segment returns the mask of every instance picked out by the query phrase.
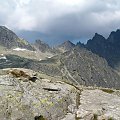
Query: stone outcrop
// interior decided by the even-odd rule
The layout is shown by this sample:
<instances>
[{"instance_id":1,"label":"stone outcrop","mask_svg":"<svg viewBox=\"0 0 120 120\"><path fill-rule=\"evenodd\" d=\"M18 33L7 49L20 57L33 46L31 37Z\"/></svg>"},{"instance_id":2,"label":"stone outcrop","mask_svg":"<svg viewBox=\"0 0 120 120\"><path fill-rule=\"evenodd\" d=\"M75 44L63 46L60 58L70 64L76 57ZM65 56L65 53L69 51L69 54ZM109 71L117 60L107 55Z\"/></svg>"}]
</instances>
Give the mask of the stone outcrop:
<instances>
[{"instance_id":1,"label":"stone outcrop","mask_svg":"<svg viewBox=\"0 0 120 120\"><path fill-rule=\"evenodd\" d=\"M56 80L56 82L52 82L51 80L45 79L41 79L39 78L39 74L35 77L37 77L37 80L35 82L29 81L31 80L26 81L22 80L24 79L24 76L12 76L10 71L10 74L8 74L8 71L19 70L17 71L22 71L26 74L32 77L33 75L33 71L29 70L21 69L7 69L5 70L1 70L0 73L0 119L3 120L58 120L63 119L68 112L69 112L68 107L69 106L73 104L76 104L76 95L78 91L76 88L68 84ZM26 80L26 75L25 78Z\"/></svg>"},{"instance_id":2,"label":"stone outcrop","mask_svg":"<svg viewBox=\"0 0 120 120\"><path fill-rule=\"evenodd\" d=\"M78 86L74 86L68 83L62 82L57 80L55 81L48 79L41 79L40 74L28 69L20 69L13 68L9 69L6 69L0 70L0 120L103 120L101 119L110 120L119 120L120 118L120 90L110 89L97 88L89 87L90 88ZM22 75L16 77L11 74L12 71L21 71L30 76L31 77L36 76L37 80L33 82L28 79L27 81L23 81L27 77Z\"/></svg>"},{"instance_id":3,"label":"stone outcrop","mask_svg":"<svg viewBox=\"0 0 120 120\"><path fill-rule=\"evenodd\" d=\"M76 113L78 120L80 119L81 120L119 120L120 118L120 96L117 96L115 91L114 94L109 93L109 91L107 92L105 92L101 90L96 90L98 89L94 90L94 89L92 90L83 90L80 97L80 102L81 104L78 109Z\"/></svg>"}]
</instances>

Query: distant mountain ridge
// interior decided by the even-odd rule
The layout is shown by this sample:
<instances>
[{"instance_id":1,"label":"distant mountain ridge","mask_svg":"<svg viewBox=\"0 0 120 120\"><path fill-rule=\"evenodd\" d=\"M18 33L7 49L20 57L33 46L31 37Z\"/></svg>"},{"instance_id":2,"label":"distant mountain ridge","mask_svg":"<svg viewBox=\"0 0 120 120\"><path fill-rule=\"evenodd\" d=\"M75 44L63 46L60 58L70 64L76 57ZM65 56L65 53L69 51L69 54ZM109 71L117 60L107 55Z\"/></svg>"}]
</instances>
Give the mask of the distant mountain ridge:
<instances>
[{"instance_id":1,"label":"distant mountain ridge","mask_svg":"<svg viewBox=\"0 0 120 120\"><path fill-rule=\"evenodd\" d=\"M14 48L18 47L23 48L30 50L38 50L44 53L47 52L57 53L62 52L70 51L72 49L77 46L81 47L86 48L96 54L100 56L101 57L105 58L110 66L114 68L118 71L120 72L120 31L119 29L116 31L111 32L111 33L107 39L106 39L101 35L97 33L95 33L94 37L92 39L88 40L87 44L83 44L80 42L79 41L76 45L72 43L72 42L68 40L54 48L54 49L52 48L47 44L38 39L32 44L31 44L27 41L18 37L16 34L4 26L0 26L0 46L2 46L8 49Z\"/></svg>"},{"instance_id":2,"label":"distant mountain ridge","mask_svg":"<svg viewBox=\"0 0 120 120\"><path fill-rule=\"evenodd\" d=\"M35 49L40 51L44 53L45 52L53 52L53 49L47 44L40 40L35 40L35 41L33 45Z\"/></svg>"},{"instance_id":3,"label":"distant mountain ridge","mask_svg":"<svg viewBox=\"0 0 120 120\"><path fill-rule=\"evenodd\" d=\"M8 49L10 49L16 47L25 48L30 50L34 50L34 48L28 43L30 42L25 41L27 40L21 39L15 34L15 33L4 26L0 26L0 45L7 48Z\"/></svg>"},{"instance_id":4,"label":"distant mountain ridge","mask_svg":"<svg viewBox=\"0 0 120 120\"><path fill-rule=\"evenodd\" d=\"M26 68L41 72L48 76L60 78L60 80L68 80L66 81L77 85L92 86L114 88L119 88L120 86L120 77L118 73L113 69L115 64L119 68L117 63L119 63L120 54L119 49L120 49L119 44L120 32L118 29L116 32L112 32L108 38L109 39L105 39L101 34L100 36L97 32L95 35L92 39L88 41L86 45L83 44L79 42L76 45L69 41L67 41L57 47L53 49L48 45L40 40L36 40L34 44L32 45L29 43L25 41L24 42L14 33L8 29L4 27L0 27L1 31L0 32L0 41L1 45L5 47L10 49L14 47L18 47L28 49L28 45L29 46L36 51L28 51L28 53L31 52L37 55L38 59L42 54L41 53L53 52L57 52L56 53L46 57L44 60L40 58L40 61L39 59L35 60L31 59L33 58L32 55L30 59L30 57L26 58L23 55L21 58L18 51L17 57L15 54L4 54L4 56L1 56L0 63L0 67L1 69L6 68ZM40 51L42 52L36 52L38 51L36 50ZM29 54L27 55L31 55L33 54Z\"/></svg>"},{"instance_id":5,"label":"distant mountain ridge","mask_svg":"<svg viewBox=\"0 0 120 120\"><path fill-rule=\"evenodd\" d=\"M106 40L103 36L96 33L94 37L90 40L88 40L87 44L85 46L87 49L100 56L106 59L109 65L114 68L120 72L120 31L119 29L116 31L111 32L111 33L107 39Z\"/></svg>"},{"instance_id":6,"label":"distant mountain ridge","mask_svg":"<svg viewBox=\"0 0 120 120\"><path fill-rule=\"evenodd\" d=\"M62 49L65 51L63 52L68 51L76 47L77 46L79 46L81 48L85 48L90 51L91 51L96 54L106 59L109 65L110 66L116 70L120 73L120 31L119 29L115 31L112 31L107 39L105 38L101 35L97 33L96 32L92 39L88 40L87 44L83 44L80 42L79 41L76 45L71 42L67 41L57 47L60 49Z\"/></svg>"}]
</instances>

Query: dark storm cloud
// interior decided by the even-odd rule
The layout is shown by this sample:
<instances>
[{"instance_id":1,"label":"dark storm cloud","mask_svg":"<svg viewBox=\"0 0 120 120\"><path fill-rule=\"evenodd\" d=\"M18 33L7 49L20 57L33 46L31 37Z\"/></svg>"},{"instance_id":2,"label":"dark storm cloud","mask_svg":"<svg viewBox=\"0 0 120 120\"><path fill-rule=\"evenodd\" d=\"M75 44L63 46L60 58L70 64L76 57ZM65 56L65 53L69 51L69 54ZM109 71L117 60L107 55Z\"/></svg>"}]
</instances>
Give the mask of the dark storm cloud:
<instances>
[{"instance_id":1,"label":"dark storm cloud","mask_svg":"<svg viewBox=\"0 0 120 120\"><path fill-rule=\"evenodd\" d=\"M0 1L0 23L1 25L5 25L12 29L19 30L26 30L37 31L48 35L49 36L54 36L50 38L53 39L73 39L71 40L82 38L86 38L92 37L95 32L97 32L106 36L107 36L109 32L118 28L120 28L120 1L118 0L2 0L4 1Z\"/></svg>"}]
</instances>

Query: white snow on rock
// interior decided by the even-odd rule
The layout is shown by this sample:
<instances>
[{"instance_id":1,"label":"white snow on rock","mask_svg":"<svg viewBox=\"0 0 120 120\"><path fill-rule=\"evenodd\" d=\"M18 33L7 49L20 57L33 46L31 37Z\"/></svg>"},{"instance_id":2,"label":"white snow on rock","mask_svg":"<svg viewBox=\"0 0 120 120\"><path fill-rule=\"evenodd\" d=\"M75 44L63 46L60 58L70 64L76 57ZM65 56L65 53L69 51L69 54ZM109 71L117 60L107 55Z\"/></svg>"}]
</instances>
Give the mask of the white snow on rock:
<instances>
[{"instance_id":1,"label":"white snow on rock","mask_svg":"<svg viewBox=\"0 0 120 120\"><path fill-rule=\"evenodd\" d=\"M0 57L0 59L4 59L7 60L6 56L3 55L5 54L1 54Z\"/></svg>"},{"instance_id":2,"label":"white snow on rock","mask_svg":"<svg viewBox=\"0 0 120 120\"><path fill-rule=\"evenodd\" d=\"M26 51L28 49L20 48L16 48L12 50L19 51Z\"/></svg>"},{"instance_id":3,"label":"white snow on rock","mask_svg":"<svg viewBox=\"0 0 120 120\"><path fill-rule=\"evenodd\" d=\"M6 59L4 60L8 59L4 56L2 57L0 57L0 59Z\"/></svg>"},{"instance_id":4,"label":"white snow on rock","mask_svg":"<svg viewBox=\"0 0 120 120\"><path fill-rule=\"evenodd\" d=\"M47 58L52 58L52 56L51 56Z\"/></svg>"}]
</instances>

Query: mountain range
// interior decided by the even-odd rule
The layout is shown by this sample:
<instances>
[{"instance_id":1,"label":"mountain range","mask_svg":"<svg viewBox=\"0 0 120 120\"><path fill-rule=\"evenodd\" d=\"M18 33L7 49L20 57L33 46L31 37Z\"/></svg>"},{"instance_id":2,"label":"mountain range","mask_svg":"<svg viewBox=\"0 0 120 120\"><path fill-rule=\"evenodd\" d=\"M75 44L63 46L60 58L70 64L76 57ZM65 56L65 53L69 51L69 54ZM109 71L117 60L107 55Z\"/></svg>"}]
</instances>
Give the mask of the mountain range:
<instances>
[{"instance_id":1,"label":"mountain range","mask_svg":"<svg viewBox=\"0 0 120 120\"><path fill-rule=\"evenodd\" d=\"M100 36L97 32L95 35L92 39L88 40L87 44L77 43L76 45L69 41L69 40L58 46L54 48L51 48L48 44L44 43L40 40L36 40L35 43L31 44L25 40L24 40L20 38L13 32L7 28L3 26L0 26L0 45L5 48L3 52L1 49L0 66L1 69L6 68L24 68L31 69L35 71L38 71L47 76L56 77L58 77L61 81L65 81L71 83L71 84L89 86L105 87L110 88L117 88L117 90L120 86L120 74L119 76L120 67L119 63L120 59L120 39L120 30L114 31L116 32L111 32L110 36L106 39L101 35ZM10 52L11 50L15 52Z\"/></svg>"},{"instance_id":2,"label":"mountain range","mask_svg":"<svg viewBox=\"0 0 120 120\"><path fill-rule=\"evenodd\" d=\"M89 39L86 45L86 47L89 51L90 50L94 53L106 59L109 65L113 68L120 72L120 31L119 29L116 31L111 32L108 38L106 40L103 36L96 33L94 37L90 40Z\"/></svg>"},{"instance_id":3,"label":"mountain range","mask_svg":"<svg viewBox=\"0 0 120 120\"><path fill-rule=\"evenodd\" d=\"M96 32L92 39L88 40L87 44L83 44L79 42L75 44L68 40L63 43L62 44L52 48L50 46L39 39L35 40L32 44L25 40L18 37L15 33L4 26L0 26L0 102L0 119L3 120L119 120L120 118L120 64L119 66L120 60L120 30L111 33L107 39L97 33Z\"/></svg>"}]
</instances>

